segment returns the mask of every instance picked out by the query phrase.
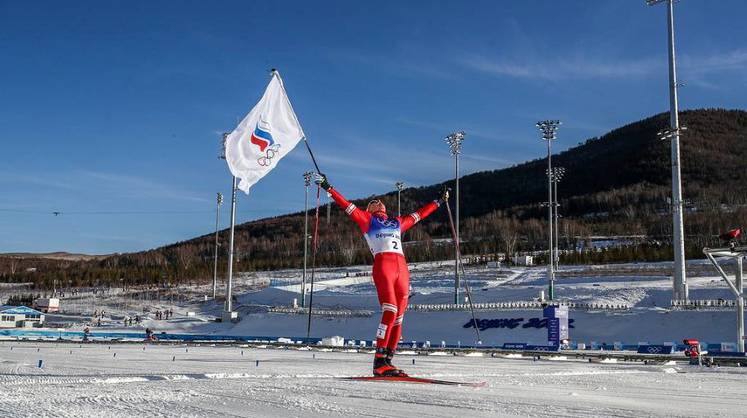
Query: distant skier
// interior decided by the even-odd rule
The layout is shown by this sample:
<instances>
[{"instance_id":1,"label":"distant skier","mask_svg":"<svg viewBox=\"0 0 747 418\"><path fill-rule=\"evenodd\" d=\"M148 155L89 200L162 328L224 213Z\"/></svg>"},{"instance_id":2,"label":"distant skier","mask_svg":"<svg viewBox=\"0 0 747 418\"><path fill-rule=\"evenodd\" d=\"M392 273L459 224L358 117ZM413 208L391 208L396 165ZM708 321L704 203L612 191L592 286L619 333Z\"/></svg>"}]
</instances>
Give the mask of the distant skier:
<instances>
[{"instance_id":1,"label":"distant skier","mask_svg":"<svg viewBox=\"0 0 747 418\"><path fill-rule=\"evenodd\" d=\"M736 244L744 229L740 227L729 231L725 233L720 235L719 238L728 243L733 248Z\"/></svg>"},{"instance_id":2,"label":"distant skier","mask_svg":"<svg viewBox=\"0 0 747 418\"><path fill-rule=\"evenodd\" d=\"M325 175L319 174L316 181L354 221L363 233L374 258L373 277L382 311L382 317L376 333L376 349L372 372L376 376L408 376L405 372L393 366L391 362L401 336L403 318L407 305L410 285L408 266L402 250L401 235L417 223L433 213L448 197L448 190L444 190L439 198L427 204L415 212L408 215L389 218L386 213L386 206L379 200L373 200L368 205L366 211L361 210L347 200L331 186Z\"/></svg>"}]
</instances>

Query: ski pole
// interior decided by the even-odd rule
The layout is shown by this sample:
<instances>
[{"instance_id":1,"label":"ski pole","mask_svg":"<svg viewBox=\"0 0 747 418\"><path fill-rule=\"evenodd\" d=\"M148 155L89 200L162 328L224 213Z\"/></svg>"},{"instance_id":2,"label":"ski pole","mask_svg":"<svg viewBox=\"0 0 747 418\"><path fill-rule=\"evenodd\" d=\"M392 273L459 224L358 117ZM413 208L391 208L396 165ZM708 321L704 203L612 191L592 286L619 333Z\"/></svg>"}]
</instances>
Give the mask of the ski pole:
<instances>
[{"instance_id":1,"label":"ski pole","mask_svg":"<svg viewBox=\"0 0 747 418\"><path fill-rule=\"evenodd\" d=\"M458 258L457 263L460 265L462 273L464 277L464 287L467 294L468 300L473 322L473 324L477 337L478 344L482 343L473 305L471 292L466 275L465 269L461 259L461 254L459 242L454 225L453 219L447 196L445 203L449 220L449 223Z\"/></svg>"},{"instance_id":2,"label":"ski pole","mask_svg":"<svg viewBox=\"0 0 747 418\"><path fill-rule=\"evenodd\" d=\"M315 221L315 225L314 236L312 246L312 261L310 283L309 308L307 324L307 344L310 337L311 320L312 316L314 283L318 236L319 216L319 207L321 186L318 185L316 198ZM303 239L307 239L306 235Z\"/></svg>"}]
</instances>

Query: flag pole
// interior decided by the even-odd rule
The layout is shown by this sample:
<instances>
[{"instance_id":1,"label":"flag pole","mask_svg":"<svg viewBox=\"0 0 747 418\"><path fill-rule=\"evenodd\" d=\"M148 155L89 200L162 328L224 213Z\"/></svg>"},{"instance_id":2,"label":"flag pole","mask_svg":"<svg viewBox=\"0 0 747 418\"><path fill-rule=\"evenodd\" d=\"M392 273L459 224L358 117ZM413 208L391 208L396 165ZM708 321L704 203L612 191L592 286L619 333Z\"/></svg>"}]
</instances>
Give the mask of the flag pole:
<instances>
[{"instance_id":1,"label":"flag pole","mask_svg":"<svg viewBox=\"0 0 747 418\"><path fill-rule=\"evenodd\" d=\"M317 171L317 173L321 173L321 171L316 161L313 153L310 147L308 142L304 136L303 140L305 144L313 163Z\"/></svg>"},{"instance_id":2,"label":"flag pole","mask_svg":"<svg viewBox=\"0 0 747 418\"><path fill-rule=\"evenodd\" d=\"M234 246L234 237L237 190L237 178L233 175L232 185L231 218L231 223L229 245L230 247L228 257L228 278L226 290L226 297L224 317L224 322L227 318L230 321L234 319L233 314L232 293Z\"/></svg>"},{"instance_id":3,"label":"flag pole","mask_svg":"<svg viewBox=\"0 0 747 418\"><path fill-rule=\"evenodd\" d=\"M222 322L230 322L238 317L234 317L232 301L233 262L234 254L234 241L235 219L237 192L237 177L232 175L231 205L230 224L229 253L228 254L228 273L226 291L226 300L224 306L224 311L222 317ZM230 133L224 133L222 138L223 152L220 158L226 159L226 140L229 134Z\"/></svg>"},{"instance_id":4,"label":"flag pole","mask_svg":"<svg viewBox=\"0 0 747 418\"><path fill-rule=\"evenodd\" d=\"M281 86L285 94L285 97L290 108L293 109L292 104L290 103L286 89L277 69L273 68L271 71L271 77L277 76ZM307 150L309 154L316 169L317 173L322 173L319 167L305 135L304 134L303 140ZM292 114L295 119L298 126L301 126L300 122L297 117L294 109Z\"/></svg>"}]
</instances>

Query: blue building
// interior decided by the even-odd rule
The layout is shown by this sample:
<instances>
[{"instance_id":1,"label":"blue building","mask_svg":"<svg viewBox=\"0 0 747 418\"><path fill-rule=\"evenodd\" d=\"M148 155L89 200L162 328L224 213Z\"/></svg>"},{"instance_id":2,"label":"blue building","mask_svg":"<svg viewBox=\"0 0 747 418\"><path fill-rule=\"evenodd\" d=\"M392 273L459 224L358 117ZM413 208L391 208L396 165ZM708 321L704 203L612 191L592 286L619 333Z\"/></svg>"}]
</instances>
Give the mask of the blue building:
<instances>
[{"instance_id":1,"label":"blue building","mask_svg":"<svg viewBox=\"0 0 747 418\"><path fill-rule=\"evenodd\" d=\"M40 327L44 323L45 315L41 312L25 306L16 306L0 311L0 328L25 328Z\"/></svg>"}]
</instances>

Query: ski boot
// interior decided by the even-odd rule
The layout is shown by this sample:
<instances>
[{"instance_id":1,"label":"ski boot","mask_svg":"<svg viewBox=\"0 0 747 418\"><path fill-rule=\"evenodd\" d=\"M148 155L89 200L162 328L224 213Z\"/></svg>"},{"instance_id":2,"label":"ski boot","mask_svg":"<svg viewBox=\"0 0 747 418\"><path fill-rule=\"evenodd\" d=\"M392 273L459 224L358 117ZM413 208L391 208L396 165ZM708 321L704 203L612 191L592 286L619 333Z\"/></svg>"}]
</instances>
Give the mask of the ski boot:
<instances>
[{"instance_id":1,"label":"ski boot","mask_svg":"<svg viewBox=\"0 0 747 418\"><path fill-rule=\"evenodd\" d=\"M374 376L403 377L409 377L406 373L392 365L391 360L394 354L393 350L383 349L377 349L374 360L373 371Z\"/></svg>"},{"instance_id":2,"label":"ski boot","mask_svg":"<svg viewBox=\"0 0 747 418\"><path fill-rule=\"evenodd\" d=\"M409 377L407 373L406 373L402 370L397 368L392 364L392 360L394 356L395 351L391 349L387 349L386 352L386 360L387 364L395 368L398 372L398 376L403 377Z\"/></svg>"}]
</instances>

